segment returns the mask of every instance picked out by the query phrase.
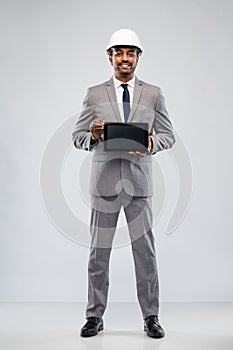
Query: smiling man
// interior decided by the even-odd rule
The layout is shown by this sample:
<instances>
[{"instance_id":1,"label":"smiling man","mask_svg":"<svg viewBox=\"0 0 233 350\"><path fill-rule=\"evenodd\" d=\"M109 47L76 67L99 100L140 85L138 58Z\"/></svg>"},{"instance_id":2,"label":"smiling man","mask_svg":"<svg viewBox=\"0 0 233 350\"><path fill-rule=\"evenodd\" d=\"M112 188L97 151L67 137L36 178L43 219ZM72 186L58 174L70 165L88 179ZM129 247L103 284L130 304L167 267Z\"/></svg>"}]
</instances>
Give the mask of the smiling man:
<instances>
[{"instance_id":1,"label":"smiling man","mask_svg":"<svg viewBox=\"0 0 233 350\"><path fill-rule=\"evenodd\" d=\"M115 77L121 81L127 82L134 77L134 72L136 68L138 61L139 57L139 53L140 51L136 48L134 48L120 47L117 46L109 51L110 55L109 59L114 69L114 73Z\"/></svg>"},{"instance_id":2,"label":"smiling man","mask_svg":"<svg viewBox=\"0 0 233 350\"><path fill-rule=\"evenodd\" d=\"M144 322L144 329L149 337L160 338L166 334L159 322L159 285L154 238L152 231L153 219L152 197L153 191L152 156L161 151L172 147L175 141L172 125L165 106L165 101L160 88L142 81L137 78L134 73L143 50L139 39L136 33L129 29L120 29L113 34L107 47L110 63L113 68L113 77L108 81L96 86L89 88L83 104L83 109L76 124L73 136L74 146L78 149L93 152L90 182L91 208L91 220L90 224L91 242L88 269L88 302L86 310L87 321L81 329L81 336L86 337L97 335L99 331L103 330L103 315L106 309L109 283L109 261L114 237L121 207L123 207L129 231L134 262L137 287L137 294ZM128 152L107 152L104 147L104 122L117 122L121 123L138 122L147 122L149 134L147 151L143 153L136 150Z\"/></svg>"}]
</instances>

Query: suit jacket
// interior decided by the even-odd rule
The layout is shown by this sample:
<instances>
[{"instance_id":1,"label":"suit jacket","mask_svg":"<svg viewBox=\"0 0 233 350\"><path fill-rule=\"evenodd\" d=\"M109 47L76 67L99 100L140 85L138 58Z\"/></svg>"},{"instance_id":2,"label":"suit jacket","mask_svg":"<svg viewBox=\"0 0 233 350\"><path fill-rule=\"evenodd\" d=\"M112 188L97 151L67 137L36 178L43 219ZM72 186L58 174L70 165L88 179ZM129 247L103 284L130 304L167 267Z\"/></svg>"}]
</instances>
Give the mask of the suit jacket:
<instances>
[{"instance_id":1,"label":"suit jacket","mask_svg":"<svg viewBox=\"0 0 233 350\"><path fill-rule=\"evenodd\" d=\"M165 100L159 87L143 82L136 77L135 81L133 101L130 113L128 118L128 122L147 122L149 126L149 133L152 140L152 150L143 157L128 154L127 152L104 152L103 139L99 140L97 144L93 149L90 147L91 135L89 128L92 120L96 118L101 118L108 122L121 122L121 119L116 96L113 78L99 85L95 86L89 88L83 103L83 109L76 124L75 129L72 135L74 145L78 149L93 152L89 191L90 195L101 196L113 196L118 194L122 188L131 195L147 197L153 195L152 160L152 156L158 152L172 147L175 141L172 125L165 106Z\"/></svg>"}]
</instances>

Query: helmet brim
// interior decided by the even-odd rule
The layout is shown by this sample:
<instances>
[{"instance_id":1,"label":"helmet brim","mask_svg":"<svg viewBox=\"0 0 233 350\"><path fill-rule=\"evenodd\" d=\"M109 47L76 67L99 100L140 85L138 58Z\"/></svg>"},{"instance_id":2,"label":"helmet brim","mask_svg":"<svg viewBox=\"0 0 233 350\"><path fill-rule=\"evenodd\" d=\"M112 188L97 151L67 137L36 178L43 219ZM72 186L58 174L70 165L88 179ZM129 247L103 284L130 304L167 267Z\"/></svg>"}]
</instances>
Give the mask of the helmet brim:
<instances>
[{"instance_id":1,"label":"helmet brim","mask_svg":"<svg viewBox=\"0 0 233 350\"><path fill-rule=\"evenodd\" d=\"M108 48L106 50L108 54L111 54L111 52L113 49L126 48L131 48L137 50L139 54L142 54L143 50L137 46L131 45L127 45L123 44L125 45L115 45Z\"/></svg>"}]
</instances>

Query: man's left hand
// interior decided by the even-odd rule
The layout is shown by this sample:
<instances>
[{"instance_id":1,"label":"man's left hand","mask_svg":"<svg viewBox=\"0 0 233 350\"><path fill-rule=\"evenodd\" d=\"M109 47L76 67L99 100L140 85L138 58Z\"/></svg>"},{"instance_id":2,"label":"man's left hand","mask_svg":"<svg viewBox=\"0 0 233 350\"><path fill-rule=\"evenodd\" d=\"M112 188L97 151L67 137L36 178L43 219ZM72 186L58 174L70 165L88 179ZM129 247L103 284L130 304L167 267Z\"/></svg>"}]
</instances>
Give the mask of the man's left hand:
<instances>
[{"instance_id":1,"label":"man's left hand","mask_svg":"<svg viewBox=\"0 0 233 350\"><path fill-rule=\"evenodd\" d=\"M146 152L144 153L137 151L129 151L131 152L127 152L130 154L143 157L145 156ZM151 150L152 144L150 136L148 138L148 151L150 152Z\"/></svg>"}]
</instances>

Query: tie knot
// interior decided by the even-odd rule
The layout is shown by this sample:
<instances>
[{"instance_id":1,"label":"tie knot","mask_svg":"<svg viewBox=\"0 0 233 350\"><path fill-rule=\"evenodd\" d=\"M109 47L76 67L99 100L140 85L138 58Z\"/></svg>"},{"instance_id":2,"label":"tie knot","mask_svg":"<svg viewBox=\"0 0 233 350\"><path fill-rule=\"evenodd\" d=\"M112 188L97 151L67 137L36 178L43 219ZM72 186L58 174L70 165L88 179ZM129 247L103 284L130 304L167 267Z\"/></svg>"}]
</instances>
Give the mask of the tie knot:
<instances>
[{"instance_id":1,"label":"tie knot","mask_svg":"<svg viewBox=\"0 0 233 350\"><path fill-rule=\"evenodd\" d=\"M122 86L124 90L128 90L127 89L128 84L124 83L120 85Z\"/></svg>"}]
</instances>

